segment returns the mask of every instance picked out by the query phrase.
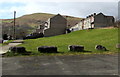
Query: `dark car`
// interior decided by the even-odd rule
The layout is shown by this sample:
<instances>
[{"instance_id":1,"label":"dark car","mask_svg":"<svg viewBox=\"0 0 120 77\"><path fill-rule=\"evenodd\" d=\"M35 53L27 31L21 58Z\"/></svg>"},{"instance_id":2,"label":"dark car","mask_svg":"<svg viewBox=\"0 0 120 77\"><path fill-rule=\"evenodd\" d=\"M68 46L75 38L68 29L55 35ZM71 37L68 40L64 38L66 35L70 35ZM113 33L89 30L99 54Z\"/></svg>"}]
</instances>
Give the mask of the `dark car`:
<instances>
[{"instance_id":1,"label":"dark car","mask_svg":"<svg viewBox=\"0 0 120 77\"><path fill-rule=\"evenodd\" d=\"M28 35L23 39L34 39L44 37L44 34L42 33L32 33Z\"/></svg>"}]
</instances>

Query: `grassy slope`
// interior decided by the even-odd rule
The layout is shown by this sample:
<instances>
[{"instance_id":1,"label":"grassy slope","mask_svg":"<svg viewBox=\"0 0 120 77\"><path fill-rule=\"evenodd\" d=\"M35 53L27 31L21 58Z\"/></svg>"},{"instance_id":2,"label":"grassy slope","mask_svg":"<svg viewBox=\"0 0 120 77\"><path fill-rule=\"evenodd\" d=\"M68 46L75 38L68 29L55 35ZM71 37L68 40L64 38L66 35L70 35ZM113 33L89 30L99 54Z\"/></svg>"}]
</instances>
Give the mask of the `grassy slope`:
<instances>
[{"instance_id":1,"label":"grassy slope","mask_svg":"<svg viewBox=\"0 0 120 77\"><path fill-rule=\"evenodd\" d=\"M40 13L33 13L35 14L31 14L25 15L21 17L17 18L17 21L20 21L18 22L22 24L23 23L27 23L31 26L39 26L37 25L42 24L42 22L36 22L40 20L43 21L47 21L49 17L50 18L54 16L54 14ZM73 26L81 20L81 18L74 17L68 16L67 21L68 19L68 24L72 26Z\"/></svg>"},{"instance_id":2,"label":"grassy slope","mask_svg":"<svg viewBox=\"0 0 120 77\"><path fill-rule=\"evenodd\" d=\"M20 17L16 18L16 26L19 26L23 29L21 30L26 30L24 29L28 30L26 32L27 34L33 32L36 28L38 26L41 24L42 24L50 18L54 16L55 14L41 13L32 13L34 14L30 14L24 15ZM2 26L4 26L4 29L5 33L8 33L9 30L8 30L10 26L12 29L13 23L13 19L3 19L2 22ZM67 18L68 23L67 21L68 25L73 26L81 20L82 18L75 17L69 16ZM16 31L16 32L20 33L17 31ZM64 16L65 18L65 15ZM11 31L12 33L12 30Z\"/></svg>"},{"instance_id":3,"label":"grassy slope","mask_svg":"<svg viewBox=\"0 0 120 77\"><path fill-rule=\"evenodd\" d=\"M55 14L43 13L32 13L34 14L30 14L24 15L20 17L16 18L16 25L21 25L19 26L23 25L21 26L27 25L34 28L37 26L41 25L39 24L44 24L42 23L48 20L48 19L54 16L55 16ZM81 18L69 16L67 18L68 24L68 25L73 26L77 23L82 19L84 18ZM8 26L13 25L13 19L3 19L2 21L3 27L4 25ZM65 15L62 16L66 17Z\"/></svg>"},{"instance_id":4,"label":"grassy slope","mask_svg":"<svg viewBox=\"0 0 120 77\"><path fill-rule=\"evenodd\" d=\"M41 13L32 13L34 14L29 14L16 18L16 26L18 30L16 30L17 36L17 37L21 37L20 34L22 32L26 33L22 35L27 35L31 33L41 24L42 24L50 18L54 16L55 14ZM3 19L2 22L3 29L3 33L9 34L8 33L12 34L13 30L12 26L13 28L13 22L14 24L13 19ZM82 18L75 17L69 16L67 18L68 23L67 21L67 24L73 26L81 20ZM65 15L64 16L65 18Z\"/></svg>"},{"instance_id":5,"label":"grassy slope","mask_svg":"<svg viewBox=\"0 0 120 77\"><path fill-rule=\"evenodd\" d=\"M27 51L35 52L36 53L38 52L37 49L38 46L56 46L58 47L58 51L61 52L68 52L67 47L69 45L83 45L85 46L85 50L87 51L91 51L95 52L98 51L94 49L95 47L95 45L100 44L104 46L112 52L116 52L117 51L116 47L115 49L116 43L118 43L118 38L117 40L118 34L118 29L112 28L114 29L98 29L88 30L84 30L73 32L69 34L62 35L51 37L47 37L43 38L33 39L25 40L25 43L20 45L21 46L22 46L26 47Z\"/></svg>"}]
</instances>

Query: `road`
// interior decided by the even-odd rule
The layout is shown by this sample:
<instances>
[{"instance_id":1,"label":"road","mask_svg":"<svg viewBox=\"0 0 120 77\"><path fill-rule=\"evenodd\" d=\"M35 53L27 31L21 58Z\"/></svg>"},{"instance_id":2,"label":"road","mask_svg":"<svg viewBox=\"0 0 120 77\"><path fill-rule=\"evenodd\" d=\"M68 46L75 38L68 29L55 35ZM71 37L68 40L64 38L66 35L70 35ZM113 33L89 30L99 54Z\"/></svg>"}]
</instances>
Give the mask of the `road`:
<instances>
[{"instance_id":1,"label":"road","mask_svg":"<svg viewBox=\"0 0 120 77\"><path fill-rule=\"evenodd\" d=\"M6 57L2 58L2 66L3 64L2 70L2 74L5 75L118 75L118 56L117 54L109 55L100 55L96 54L98 55L82 55L66 56L39 56L23 57Z\"/></svg>"}]
</instances>

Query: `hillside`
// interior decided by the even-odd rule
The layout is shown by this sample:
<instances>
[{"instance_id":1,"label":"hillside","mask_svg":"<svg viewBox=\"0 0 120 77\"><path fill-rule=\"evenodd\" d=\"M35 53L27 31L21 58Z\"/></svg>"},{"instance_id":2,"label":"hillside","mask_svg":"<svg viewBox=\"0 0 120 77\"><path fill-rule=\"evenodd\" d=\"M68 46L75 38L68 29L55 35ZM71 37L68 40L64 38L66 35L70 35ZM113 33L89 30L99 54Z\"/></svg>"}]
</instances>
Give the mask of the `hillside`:
<instances>
[{"instance_id":1,"label":"hillside","mask_svg":"<svg viewBox=\"0 0 120 77\"><path fill-rule=\"evenodd\" d=\"M105 51L108 52L117 52L117 49L115 48L117 43L118 43L118 29L116 28L113 28L109 29L99 29L87 30L83 30L77 31L67 34L57 36L51 37L47 37L43 38L33 39L25 40L25 43L20 45L21 46L22 46L26 47L27 51L30 51L34 53L38 53L37 48L37 47L42 46L56 46L58 47L58 51L61 52L68 52L68 45L81 45L85 46L85 51L93 51L91 52L95 53L100 51L95 50L95 45L99 45L98 44L105 46L109 51Z\"/></svg>"},{"instance_id":2,"label":"hillside","mask_svg":"<svg viewBox=\"0 0 120 77\"><path fill-rule=\"evenodd\" d=\"M22 34L21 33L26 35L27 34L31 33L36 27L48 20L48 18L52 18L50 17L54 16L54 14L40 13L33 13L35 14L30 14L26 15L16 18L16 28L17 30L16 31L17 37L22 37L18 35ZM12 35L13 33L13 19L3 19L2 23L3 29L3 33ZM81 20L81 18L74 17L70 16L67 16L68 25L73 26ZM65 14L64 17L66 17ZM22 36L24 36L23 34Z\"/></svg>"},{"instance_id":3,"label":"hillside","mask_svg":"<svg viewBox=\"0 0 120 77\"><path fill-rule=\"evenodd\" d=\"M32 26L36 26L40 24L41 24L46 21L50 18L54 16L54 14L40 13L35 13L33 14L25 15L21 17L17 18L17 21L20 21L18 22L22 24L23 23L27 23ZM81 20L81 18L74 17L70 16L67 17L68 22L68 26L69 25L73 26ZM64 15L64 17L65 17L65 16Z\"/></svg>"},{"instance_id":4,"label":"hillside","mask_svg":"<svg viewBox=\"0 0 120 77\"><path fill-rule=\"evenodd\" d=\"M26 15L16 18L16 25L21 25L28 24L30 26L34 27L39 25L46 21L50 18L54 16L54 14L40 13L33 13L35 14L30 14ZM82 18L73 17L71 16L67 16L68 25L73 26L81 20ZM9 25L10 24L11 25L12 24L13 26L13 19L3 19L2 23L3 21L3 25L7 23ZM62 16L67 17L65 15Z\"/></svg>"}]
</instances>

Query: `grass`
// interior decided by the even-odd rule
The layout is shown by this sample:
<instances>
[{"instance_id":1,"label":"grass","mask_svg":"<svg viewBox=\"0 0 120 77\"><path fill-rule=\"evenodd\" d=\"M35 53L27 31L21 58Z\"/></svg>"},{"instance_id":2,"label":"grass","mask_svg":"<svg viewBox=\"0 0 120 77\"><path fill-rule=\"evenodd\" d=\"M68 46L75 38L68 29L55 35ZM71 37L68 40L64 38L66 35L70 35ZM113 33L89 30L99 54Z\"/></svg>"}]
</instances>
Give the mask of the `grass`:
<instances>
[{"instance_id":1,"label":"grass","mask_svg":"<svg viewBox=\"0 0 120 77\"><path fill-rule=\"evenodd\" d=\"M38 52L37 49L37 47L42 46L56 46L58 47L58 51L62 53L58 54L59 55L61 55L66 54L64 55L73 54L97 54L101 53L99 54L104 53L115 53L119 50L115 48L117 47L115 47L118 42L118 30L117 28L113 28L111 29L99 29L87 30L83 30L77 31L67 34L56 36L51 37L47 37L35 39L31 39L25 40L25 43L18 46L22 46L25 47L27 51L32 52L35 56L35 54L39 55L43 55L43 54ZM83 45L85 47L85 51L93 51L91 52L84 53L80 52L74 52L76 53L70 52L68 50L68 45ZM106 52L102 51L103 52L96 50L95 49L95 45L99 45L98 44L105 46L109 51L104 51ZM57 55L55 54L49 54L52 55Z\"/></svg>"},{"instance_id":2,"label":"grass","mask_svg":"<svg viewBox=\"0 0 120 77\"><path fill-rule=\"evenodd\" d=\"M8 41L1 44L0 45L5 46L3 45L8 45L9 43L15 41L13 40L8 40Z\"/></svg>"},{"instance_id":3,"label":"grass","mask_svg":"<svg viewBox=\"0 0 120 77\"><path fill-rule=\"evenodd\" d=\"M9 23L13 22L13 20L2 20L2 23Z\"/></svg>"},{"instance_id":4,"label":"grass","mask_svg":"<svg viewBox=\"0 0 120 77\"><path fill-rule=\"evenodd\" d=\"M78 55L82 55L80 54L85 55L92 55L99 54L103 54L107 55L116 54L115 52L93 52L95 53L91 52L93 53L88 52L84 53L85 52L71 52L57 53L33 53L29 54L25 55L27 54L22 54L10 52L7 52L7 53L3 55L3 57L7 57L20 56L18 57L22 56L20 57L27 56L65 56Z\"/></svg>"},{"instance_id":5,"label":"grass","mask_svg":"<svg viewBox=\"0 0 120 77\"><path fill-rule=\"evenodd\" d=\"M2 43L0 43L0 46L2 46Z\"/></svg>"}]
</instances>

